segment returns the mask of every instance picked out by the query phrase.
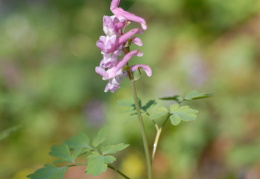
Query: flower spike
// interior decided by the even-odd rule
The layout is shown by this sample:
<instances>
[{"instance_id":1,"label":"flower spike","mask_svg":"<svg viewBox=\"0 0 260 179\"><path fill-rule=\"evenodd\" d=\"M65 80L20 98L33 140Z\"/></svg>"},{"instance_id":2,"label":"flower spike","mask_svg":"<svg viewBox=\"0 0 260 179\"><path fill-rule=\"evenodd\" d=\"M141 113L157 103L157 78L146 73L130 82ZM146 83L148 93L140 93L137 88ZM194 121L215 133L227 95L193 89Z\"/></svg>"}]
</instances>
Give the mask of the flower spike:
<instances>
[{"instance_id":1,"label":"flower spike","mask_svg":"<svg viewBox=\"0 0 260 179\"><path fill-rule=\"evenodd\" d=\"M103 16L103 30L106 36L100 36L99 40L96 42L96 46L101 50L101 54L103 55L103 59L101 60L100 65L95 68L96 73L102 76L102 80L108 80L108 83L105 88L105 92L111 91L112 93L116 91L120 87L120 83L128 74L123 68L128 65L129 60L134 56L142 56L143 54L141 51L137 50L130 51L129 45L134 44L140 46L144 45L143 44L141 39L133 36L141 33L148 28L144 19L124 10L119 7L120 0L112 0L110 8L114 15L112 16ZM152 71L149 66L140 64L141 65L134 65L128 68L128 72L132 73L140 68L144 70L148 76L152 76ZM142 28L135 28L125 33L124 32L125 27L129 25L132 22L136 22L141 24ZM125 51L125 56L118 61L118 57Z\"/></svg>"}]
</instances>

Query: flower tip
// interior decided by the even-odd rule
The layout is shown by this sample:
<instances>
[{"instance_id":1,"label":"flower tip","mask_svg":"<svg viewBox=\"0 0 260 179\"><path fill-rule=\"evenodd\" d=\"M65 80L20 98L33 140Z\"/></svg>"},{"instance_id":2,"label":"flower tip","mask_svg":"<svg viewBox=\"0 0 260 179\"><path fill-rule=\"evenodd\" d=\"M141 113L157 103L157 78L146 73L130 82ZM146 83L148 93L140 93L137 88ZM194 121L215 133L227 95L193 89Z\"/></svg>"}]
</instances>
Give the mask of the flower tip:
<instances>
[{"instance_id":1,"label":"flower tip","mask_svg":"<svg viewBox=\"0 0 260 179\"><path fill-rule=\"evenodd\" d=\"M147 26L146 23L142 23L141 25L143 29L143 30L147 30Z\"/></svg>"},{"instance_id":2,"label":"flower tip","mask_svg":"<svg viewBox=\"0 0 260 179\"><path fill-rule=\"evenodd\" d=\"M131 71L135 71L139 69L140 69L144 70L148 77L151 77L152 75L152 71L150 67L151 66L145 65L139 64L141 65L135 65L131 67Z\"/></svg>"},{"instance_id":3,"label":"flower tip","mask_svg":"<svg viewBox=\"0 0 260 179\"><path fill-rule=\"evenodd\" d=\"M117 7L118 7L118 6L120 2L120 0L112 0L111 3L110 8L111 10Z\"/></svg>"},{"instance_id":4,"label":"flower tip","mask_svg":"<svg viewBox=\"0 0 260 179\"><path fill-rule=\"evenodd\" d=\"M137 44L135 45L142 46L143 45L141 39L137 37L133 37L132 39L132 43Z\"/></svg>"},{"instance_id":5,"label":"flower tip","mask_svg":"<svg viewBox=\"0 0 260 179\"><path fill-rule=\"evenodd\" d=\"M95 68L95 72L103 77L103 79L107 77L107 75L105 69L99 66Z\"/></svg>"},{"instance_id":6,"label":"flower tip","mask_svg":"<svg viewBox=\"0 0 260 179\"><path fill-rule=\"evenodd\" d=\"M137 56L139 57L143 56L143 52L142 52L138 50Z\"/></svg>"}]
</instances>

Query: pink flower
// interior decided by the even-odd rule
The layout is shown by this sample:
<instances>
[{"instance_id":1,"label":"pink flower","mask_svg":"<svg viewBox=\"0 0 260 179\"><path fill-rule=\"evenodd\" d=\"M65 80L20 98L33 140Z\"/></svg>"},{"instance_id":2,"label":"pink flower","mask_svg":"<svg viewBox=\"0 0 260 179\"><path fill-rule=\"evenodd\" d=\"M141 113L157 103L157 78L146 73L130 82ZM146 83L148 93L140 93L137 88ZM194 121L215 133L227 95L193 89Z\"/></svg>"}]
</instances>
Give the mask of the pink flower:
<instances>
[{"instance_id":1,"label":"pink flower","mask_svg":"<svg viewBox=\"0 0 260 179\"><path fill-rule=\"evenodd\" d=\"M134 22L140 23L144 31L145 30L147 29L146 21L142 18L131 13L126 11L119 7L118 6L120 2L120 0L112 0L110 7L110 8L113 13L121 22L126 20Z\"/></svg>"},{"instance_id":2,"label":"pink flower","mask_svg":"<svg viewBox=\"0 0 260 179\"><path fill-rule=\"evenodd\" d=\"M101 67L105 68L109 68L114 66L117 62L118 56L120 56L122 54L122 50L120 49L117 50L117 51L110 53L103 53L102 51L103 57L103 58L100 64Z\"/></svg>"},{"instance_id":3,"label":"pink flower","mask_svg":"<svg viewBox=\"0 0 260 179\"><path fill-rule=\"evenodd\" d=\"M126 75L127 74L121 74L117 76L116 77L109 80L108 83L105 88L104 92L112 91L110 92L114 93L119 87L120 89L120 82L122 82L122 81Z\"/></svg>"},{"instance_id":4,"label":"pink flower","mask_svg":"<svg viewBox=\"0 0 260 179\"><path fill-rule=\"evenodd\" d=\"M120 35L120 29L124 27L125 23L121 22L119 22L119 19L117 17L113 16L104 16L103 19L103 29L104 33L108 36L116 35Z\"/></svg>"},{"instance_id":5,"label":"pink flower","mask_svg":"<svg viewBox=\"0 0 260 179\"><path fill-rule=\"evenodd\" d=\"M142 30L137 28L136 28L129 31L118 38L117 37L116 35L108 36L101 36L99 40L100 41L97 41L96 45L102 52L107 53L113 52L115 51L124 43L134 35L138 33L142 33Z\"/></svg>"},{"instance_id":6,"label":"pink flower","mask_svg":"<svg viewBox=\"0 0 260 179\"><path fill-rule=\"evenodd\" d=\"M96 73L97 73L102 76L103 81L104 80L108 80L114 78L119 75L122 74L122 70L123 68L131 58L135 55L139 56L139 57L143 55L143 53L138 50L134 50L128 53L119 61L111 68L110 68L106 71L104 68L100 67L96 67Z\"/></svg>"},{"instance_id":7,"label":"pink flower","mask_svg":"<svg viewBox=\"0 0 260 179\"><path fill-rule=\"evenodd\" d=\"M116 91L120 87L120 83L124 78L124 77L128 76L128 72L132 73L133 72L141 69L145 71L148 76L152 76L152 71L150 67L146 65L141 64L132 66L125 71L123 69L128 63L130 59L134 56L142 56L143 54L140 50L135 50L128 52L130 44L135 44L139 46L143 46L141 39L133 36L138 33L143 33L143 30L147 29L146 23L144 19L128 12L118 7L120 0L112 0L111 5L111 10L114 14L114 16L103 16L103 30L106 36L100 36L99 40L97 41L96 46L101 50L101 54L103 54L103 58L100 63L100 66L96 67L95 70L99 75L101 75L103 80L108 80L108 83L105 88L105 92L111 91L112 93ZM125 27L131 23L129 22L137 22L141 24L142 28L143 29L135 28L125 33L124 32ZM118 61L118 57L122 54L123 50L127 51L125 55L122 59Z\"/></svg>"},{"instance_id":8,"label":"pink flower","mask_svg":"<svg viewBox=\"0 0 260 179\"><path fill-rule=\"evenodd\" d=\"M133 72L139 69L141 69L145 71L147 75L147 76L151 77L149 76L152 76L152 71L150 67L151 66L146 65L138 64L140 65L135 65L131 66L130 70Z\"/></svg>"}]
</instances>

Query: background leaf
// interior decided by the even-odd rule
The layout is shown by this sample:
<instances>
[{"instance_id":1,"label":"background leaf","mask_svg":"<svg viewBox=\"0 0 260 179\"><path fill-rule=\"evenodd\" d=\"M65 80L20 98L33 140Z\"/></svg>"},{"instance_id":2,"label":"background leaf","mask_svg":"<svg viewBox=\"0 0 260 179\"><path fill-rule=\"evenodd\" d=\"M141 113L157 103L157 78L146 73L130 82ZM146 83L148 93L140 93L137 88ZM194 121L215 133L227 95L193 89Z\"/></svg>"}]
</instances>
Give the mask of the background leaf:
<instances>
[{"instance_id":1,"label":"background leaf","mask_svg":"<svg viewBox=\"0 0 260 179\"><path fill-rule=\"evenodd\" d=\"M186 100L194 100L199 99L212 97L213 95L209 93L201 93L195 90L194 90L190 92L183 98Z\"/></svg>"},{"instance_id":2,"label":"background leaf","mask_svg":"<svg viewBox=\"0 0 260 179\"><path fill-rule=\"evenodd\" d=\"M161 100L173 100L179 103L180 103L184 100L183 99L180 95L175 95L171 97L158 98Z\"/></svg>"},{"instance_id":3,"label":"background leaf","mask_svg":"<svg viewBox=\"0 0 260 179\"><path fill-rule=\"evenodd\" d=\"M64 175L67 170L67 167L57 167L53 165L47 164L43 167L45 168L41 168L36 171L32 174L28 175L27 178L34 179L62 179Z\"/></svg>"},{"instance_id":4,"label":"background leaf","mask_svg":"<svg viewBox=\"0 0 260 179\"><path fill-rule=\"evenodd\" d=\"M0 133L0 140L1 140L8 137L10 134L16 131L21 127L19 126L14 126L16 127L12 127L5 130Z\"/></svg>"},{"instance_id":5,"label":"background leaf","mask_svg":"<svg viewBox=\"0 0 260 179\"><path fill-rule=\"evenodd\" d=\"M108 132L108 128L106 127L105 127L100 130L99 131L97 135L94 139L93 141L93 145L96 147L102 143L106 140L106 137Z\"/></svg>"}]
</instances>

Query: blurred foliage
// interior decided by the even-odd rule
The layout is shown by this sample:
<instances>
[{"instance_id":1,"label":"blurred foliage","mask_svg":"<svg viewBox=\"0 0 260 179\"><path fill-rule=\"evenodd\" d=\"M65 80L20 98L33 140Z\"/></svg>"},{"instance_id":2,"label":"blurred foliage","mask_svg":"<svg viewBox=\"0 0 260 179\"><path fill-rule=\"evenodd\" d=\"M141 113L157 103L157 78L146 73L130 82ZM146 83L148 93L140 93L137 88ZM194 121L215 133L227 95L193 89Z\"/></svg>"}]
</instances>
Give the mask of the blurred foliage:
<instances>
[{"instance_id":1,"label":"blurred foliage","mask_svg":"<svg viewBox=\"0 0 260 179\"><path fill-rule=\"evenodd\" d=\"M260 178L260 142L259 138L260 132L260 59L260 0L239 0L234 1L214 0L122 0L120 6L147 19L148 29L145 33L140 35L144 45L141 49L144 53L141 63L151 65L154 75L150 78L143 75L137 83L140 98L145 101L159 97L182 95L193 89L214 93L214 97L189 103L194 109L199 109L198 118L195 122L183 123L176 127L169 125L163 132L154 164L155 178L174 178L185 179L189 178L222 179L244 178L249 179ZM44 164L54 162L48 155L50 146L61 143L79 132L87 132L89 136L106 123L111 128L110 141L130 143L125 162L120 166L125 173L137 178L142 172L142 155L138 150L142 151L138 123L134 120L128 122L128 116L118 113L119 109L115 104L118 99L131 97L130 86L126 79L116 94L103 93L106 84L94 70L102 57L95 44L102 32L102 15L111 15L108 0L1 0L0 6L0 134L13 127L20 126L16 131L10 132L8 137L0 140L0 178L23 179ZM92 178L84 175L84 169L68 171L65 178ZM147 129L152 144L155 130L147 120ZM100 178L118 178L109 171ZM130 168L131 164L140 168ZM133 59L133 64L138 59Z\"/></svg>"}]
</instances>

